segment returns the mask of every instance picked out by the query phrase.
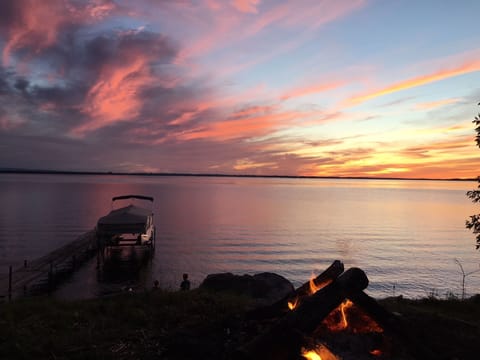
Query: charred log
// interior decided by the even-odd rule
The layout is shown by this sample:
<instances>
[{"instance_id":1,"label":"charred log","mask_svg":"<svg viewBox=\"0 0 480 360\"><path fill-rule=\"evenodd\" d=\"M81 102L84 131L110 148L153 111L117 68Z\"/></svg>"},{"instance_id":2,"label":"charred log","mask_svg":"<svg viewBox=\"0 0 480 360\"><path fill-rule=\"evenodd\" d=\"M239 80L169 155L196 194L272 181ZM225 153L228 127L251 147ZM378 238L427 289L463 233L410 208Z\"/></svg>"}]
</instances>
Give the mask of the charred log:
<instances>
[{"instance_id":1,"label":"charred log","mask_svg":"<svg viewBox=\"0 0 480 360\"><path fill-rule=\"evenodd\" d=\"M407 348L412 353L411 356L417 357L423 359L437 359L439 354L435 354L422 342L420 337L416 335L416 332L414 327L399 316L397 316L388 311L384 308L373 298L362 291L348 295L348 298L352 301L364 311L384 329L391 338L401 342L403 348Z\"/></svg>"},{"instance_id":2,"label":"charred log","mask_svg":"<svg viewBox=\"0 0 480 360\"><path fill-rule=\"evenodd\" d=\"M329 313L341 304L344 300L365 289L368 285L368 279L365 273L361 269L355 268L351 268L344 273L331 283L310 296L304 298L300 304L295 310L288 313L280 319L271 327L269 331L256 338L237 354L237 359L249 359L253 360L258 359L293 359L299 356L305 335L311 334Z\"/></svg>"},{"instance_id":3,"label":"charred log","mask_svg":"<svg viewBox=\"0 0 480 360\"><path fill-rule=\"evenodd\" d=\"M344 264L339 260L335 260L330 266L313 280L314 286L321 288L329 284L339 277L344 271ZM306 296L311 295L310 288L310 282L307 282L297 289L291 294L290 299L297 297L301 298Z\"/></svg>"},{"instance_id":4,"label":"charred log","mask_svg":"<svg viewBox=\"0 0 480 360\"><path fill-rule=\"evenodd\" d=\"M365 292L362 291L350 294L348 297L351 301L361 308L386 331L394 332L399 328L400 319L390 312L378 304L376 300L365 293Z\"/></svg>"},{"instance_id":5,"label":"charred log","mask_svg":"<svg viewBox=\"0 0 480 360\"><path fill-rule=\"evenodd\" d=\"M287 295L280 300L270 305L258 308L251 311L247 314L247 318L253 320L270 319L279 317L290 311L288 307L288 303L301 299L311 294L311 285L309 281ZM335 260L331 265L313 280L313 285L318 288L321 288L329 284L339 277L344 271L344 264L339 260Z\"/></svg>"}]
</instances>

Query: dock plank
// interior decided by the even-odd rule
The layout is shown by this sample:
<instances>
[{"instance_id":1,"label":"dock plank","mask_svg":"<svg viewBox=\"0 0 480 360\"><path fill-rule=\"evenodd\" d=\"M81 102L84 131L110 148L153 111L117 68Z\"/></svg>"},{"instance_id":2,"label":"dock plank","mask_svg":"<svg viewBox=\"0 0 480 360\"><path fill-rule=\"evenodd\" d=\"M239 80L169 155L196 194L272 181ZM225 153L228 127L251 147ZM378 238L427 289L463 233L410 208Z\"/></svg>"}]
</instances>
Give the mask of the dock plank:
<instances>
[{"instance_id":1,"label":"dock plank","mask_svg":"<svg viewBox=\"0 0 480 360\"><path fill-rule=\"evenodd\" d=\"M49 273L55 274L56 269L60 267L64 268L68 266L73 267L80 264L88 255L96 252L97 243L95 233L93 230L83 234L76 239L61 247L56 249L45 255L37 259L28 262L26 267L22 264L13 267L11 297L12 299L20 297L26 294L29 289L49 280ZM9 275L8 274L0 274L0 297L9 298Z\"/></svg>"}]
</instances>

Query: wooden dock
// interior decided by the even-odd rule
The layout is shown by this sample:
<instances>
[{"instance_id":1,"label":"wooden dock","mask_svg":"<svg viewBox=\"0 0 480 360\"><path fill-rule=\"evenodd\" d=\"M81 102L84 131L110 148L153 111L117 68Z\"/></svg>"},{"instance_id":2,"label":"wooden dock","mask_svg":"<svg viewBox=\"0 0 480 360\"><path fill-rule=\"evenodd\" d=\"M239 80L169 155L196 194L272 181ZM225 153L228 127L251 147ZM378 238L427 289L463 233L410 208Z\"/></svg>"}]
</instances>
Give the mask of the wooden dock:
<instances>
[{"instance_id":1,"label":"wooden dock","mask_svg":"<svg viewBox=\"0 0 480 360\"><path fill-rule=\"evenodd\" d=\"M25 260L24 263L10 267L10 271L6 274L0 274L0 299L8 300L26 296L44 294L50 292L77 269L81 265L97 253L97 242L94 230L83 234L73 241L51 252L46 255L32 261Z\"/></svg>"}]
</instances>

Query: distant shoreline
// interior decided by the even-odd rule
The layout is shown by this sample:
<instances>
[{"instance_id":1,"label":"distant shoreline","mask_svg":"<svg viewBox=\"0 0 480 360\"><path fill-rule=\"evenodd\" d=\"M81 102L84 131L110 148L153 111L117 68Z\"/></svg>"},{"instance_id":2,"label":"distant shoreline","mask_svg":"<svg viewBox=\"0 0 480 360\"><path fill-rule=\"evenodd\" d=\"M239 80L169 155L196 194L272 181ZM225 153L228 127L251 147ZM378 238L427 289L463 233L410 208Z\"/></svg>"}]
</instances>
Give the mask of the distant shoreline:
<instances>
[{"instance_id":1,"label":"distant shoreline","mask_svg":"<svg viewBox=\"0 0 480 360\"><path fill-rule=\"evenodd\" d=\"M387 180L426 181L477 181L477 178L413 178L391 177L371 177L361 176L357 177L351 176L305 176L283 175L265 175L245 174L201 173L157 173L135 172L122 172L100 171L77 171L55 170L18 169L0 169L0 174L32 174L55 175L84 175L103 176L107 175L118 176L143 176L166 177L182 176L183 177L220 177L243 178L275 178L298 179L335 179L340 180L344 179L365 180Z\"/></svg>"}]
</instances>

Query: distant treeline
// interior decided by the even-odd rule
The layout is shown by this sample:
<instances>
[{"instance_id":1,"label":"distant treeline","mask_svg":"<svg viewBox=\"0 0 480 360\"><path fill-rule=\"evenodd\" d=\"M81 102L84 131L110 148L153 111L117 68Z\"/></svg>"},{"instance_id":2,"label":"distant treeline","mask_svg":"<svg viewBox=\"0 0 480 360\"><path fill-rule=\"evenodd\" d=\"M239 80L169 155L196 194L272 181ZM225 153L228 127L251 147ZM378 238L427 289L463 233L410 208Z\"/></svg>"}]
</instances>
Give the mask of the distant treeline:
<instances>
[{"instance_id":1,"label":"distant treeline","mask_svg":"<svg viewBox=\"0 0 480 360\"><path fill-rule=\"evenodd\" d=\"M176 173L170 172L166 173L162 172L123 172L101 171L87 171L53 170L21 169L5 168L0 168L0 174L39 174L62 175L96 175L135 176L164 176L203 177L225 177L248 178L276 178L299 179L337 179L382 180L418 180L441 181L475 181L478 179L472 178L447 178L443 179L427 178L412 178L390 177L367 177L363 176L357 177L327 176L303 176L281 175L266 175L244 174L205 173Z\"/></svg>"}]
</instances>

